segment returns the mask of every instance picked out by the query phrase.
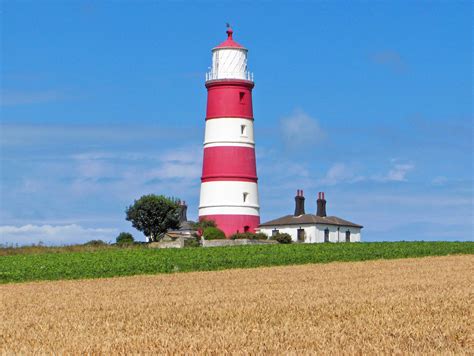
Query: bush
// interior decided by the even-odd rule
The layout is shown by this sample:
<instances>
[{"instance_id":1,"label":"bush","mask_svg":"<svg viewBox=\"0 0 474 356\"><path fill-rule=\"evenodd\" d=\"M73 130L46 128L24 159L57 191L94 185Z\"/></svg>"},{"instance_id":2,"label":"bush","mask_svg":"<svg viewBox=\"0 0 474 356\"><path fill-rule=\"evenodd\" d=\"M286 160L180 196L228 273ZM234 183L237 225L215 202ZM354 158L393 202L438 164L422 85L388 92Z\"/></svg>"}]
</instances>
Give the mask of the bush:
<instances>
[{"instance_id":1,"label":"bush","mask_svg":"<svg viewBox=\"0 0 474 356\"><path fill-rule=\"evenodd\" d=\"M216 227L206 227L203 232L203 235L204 239L208 240L225 239L226 237L224 232L218 228Z\"/></svg>"},{"instance_id":2,"label":"bush","mask_svg":"<svg viewBox=\"0 0 474 356\"><path fill-rule=\"evenodd\" d=\"M217 225L214 220L202 219L201 220L192 224L192 227L196 230L203 230L208 227L217 227Z\"/></svg>"},{"instance_id":3,"label":"bush","mask_svg":"<svg viewBox=\"0 0 474 356\"><path fill-rule=\"evenodd\" d=\"M248 233L235 233L231 235L230 236L229 238L233 240L240 239L248 239L249 237L248 238Z\"/></svg>"},{"instance_id":4,"label":"bush","mask_svg":"<svg viewBox=\"0 0 474 356\"><path fill-rule=\"evenodd\" d=\"M255 239L258 240L268 240L268 236L264 233L263 232L259 232L255 234Z\"/></svg>"},{"instance_id":5,"label":"bush","mask_svg":"<svg viewBox=\"0 0 474 356\"><path fill-rule=\"evenodd\" d=\"M116 239L116 243L120 245L126 244L130 244L134 243L134 238L132 234L126 232L121 232L117 237Z\"/></svg>"},{"instance_id":6,"label":"bush","mask_svg":"<svg viewBox=\"0 0 474 356\"><path fill-rule=\"evenodd\" d=\"M279 233L271 237L272 240L276 240L279 243L284 244L288 244L292 242L292 239L290 235L286 233Z\"/></svg>"},{"instance_id":7,"label":"bush","mask_svg":"<svg viewBox=\"0 0 474 356\"><path fill-rule=\"evenodd\" d=\"M107 245L107 243L101 240L91 240L87 242L82 245L89 246L102 246Z\"/></svg>"},{"instance_id":8,"label":"bush","mask_svg":"<svg viewBox=\"0 0 474 356\"><path fill-rule=\"evenodd\" d=\"M184 242L184 247L199 247L201 246L200 239L197 237L193 237L195 238L185 239Z\"/></svg>"},{"instance_id":9,"label":"bush","mask_svg":"<svg viewBox=\"0 0 474 356\"><path fill-rule=\"evenodd\" d=\"M243 233L236 233L230 236L230 238L234 240L237 239L241 239L260 240L267 240L268 238L268 236L266 234L262 233L256 233L247 232Z\"/></svg>"}]
</instances>

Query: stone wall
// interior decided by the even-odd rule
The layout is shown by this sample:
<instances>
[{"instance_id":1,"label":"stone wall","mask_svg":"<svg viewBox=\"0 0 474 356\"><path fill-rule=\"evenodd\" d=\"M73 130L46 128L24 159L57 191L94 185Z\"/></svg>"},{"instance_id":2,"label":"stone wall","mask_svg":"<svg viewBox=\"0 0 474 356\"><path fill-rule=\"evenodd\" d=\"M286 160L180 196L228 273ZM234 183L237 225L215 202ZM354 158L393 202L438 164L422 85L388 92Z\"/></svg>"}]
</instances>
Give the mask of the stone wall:
<instances>
[{"instance_id":1,"label":"stone wall","mask_svg":"<svg viewBox=\"0 0 474 356\"><path fill-rule=\"evenodd\" d=\"M177 238L176 240L170 241L162 241L149 243L148 246L150 248L183 248L184 246L184 238Z\"/></svg>"},{"instance_id":2,"label":"stone wall","mask_svg":"<svg viewBox=\"0 0 474 356\"><path fill-rule=\"evenodd\" d=\"M272 240L261 240L241 239L231 240L227 239L223 239L221 240L202 240L202 246L205 247L213 247L228 246L249 245L262 244L260 245L267 244L274 244L279 242Z\"/></svg>"}]
</instances>

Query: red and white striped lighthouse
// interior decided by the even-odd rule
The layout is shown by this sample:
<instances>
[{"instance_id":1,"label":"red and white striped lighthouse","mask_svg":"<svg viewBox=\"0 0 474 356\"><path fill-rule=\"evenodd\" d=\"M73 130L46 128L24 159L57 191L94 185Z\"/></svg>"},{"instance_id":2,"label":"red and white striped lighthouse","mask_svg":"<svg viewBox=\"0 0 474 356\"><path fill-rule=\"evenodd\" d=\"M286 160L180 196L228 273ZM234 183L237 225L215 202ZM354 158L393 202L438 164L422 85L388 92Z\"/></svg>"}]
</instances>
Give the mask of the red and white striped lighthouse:
<instances>
[{"instance_id":1,"label":"red and white striped lighthouse","mask_svg":"<svg viewBox=\"0 0 474 356\"><path fill-rule=\"evenodd\" d=\"M253 122L252 95L252 90L254 86L253 76L247 69L247 49L234 41L232 37L233 32L230 26L227 30L228 39L223 43L212 49L212 68L206 75L206 86L208 93L204 146L203 165L200 196L199 215L200 219L214 220L227 236L237 232L255 231L260 223Z\"/></svg>"}]
</instances>

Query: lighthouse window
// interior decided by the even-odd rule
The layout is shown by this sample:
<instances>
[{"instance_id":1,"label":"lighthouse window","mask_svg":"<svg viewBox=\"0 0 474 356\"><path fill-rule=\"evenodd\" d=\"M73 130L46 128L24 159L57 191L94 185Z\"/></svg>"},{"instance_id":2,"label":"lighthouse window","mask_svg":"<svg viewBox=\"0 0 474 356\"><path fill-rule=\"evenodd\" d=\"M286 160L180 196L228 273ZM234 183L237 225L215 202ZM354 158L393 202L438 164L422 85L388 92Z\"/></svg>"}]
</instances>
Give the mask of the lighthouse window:
<instances>
[{"instance_id":1,"label":"lighthouse window","mask_svg":"<svg viewBox=\"0 0 474 356\"><path fill-rule=\"evenodd\" d=\"M244 102L245 92L239 92L239 97L240 103L243 103Z\"/></svg>"},{"instance_id":2,"label":"lighthouse window","mask_svg":"<svg viewBox=\"0 0 474 356\"><path fill-rule=\"evenodd\" d=\"M247 136L247 132L246 125L242 125L240 126L241 130L241 136Z\"/></svg>"},{"instance_id":3,"label":"lighthouse window","mask_svg":"<svg viewBox=\"0 0 474 356\"><path fill-rule=\"evenodd\" d=\"M247 200L248 194L250 193L244 192L243 195L243 202L245 203Z\"/></svg>"}]
</instances>

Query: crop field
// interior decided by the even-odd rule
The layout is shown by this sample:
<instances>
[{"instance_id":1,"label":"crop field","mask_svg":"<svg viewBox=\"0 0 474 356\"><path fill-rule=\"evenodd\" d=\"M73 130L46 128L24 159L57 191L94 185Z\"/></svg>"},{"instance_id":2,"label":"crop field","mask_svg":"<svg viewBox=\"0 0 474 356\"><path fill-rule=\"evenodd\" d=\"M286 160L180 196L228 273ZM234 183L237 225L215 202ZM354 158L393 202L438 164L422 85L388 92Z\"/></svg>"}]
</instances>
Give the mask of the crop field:
<instances>
[{"instance_id":1,"label":"crop field","mask_svg":"<svg viewBox=\"0 0 474 356\"><path fill-rule=\"evenodd\" d=\"M358 262L344 262L295 266L154 275L90 280L17 283L0 285L2 299L0 353L78 354L183 353L219 354L226 353L359 353L473 354L473 313L474 255L452 256Z\"/></svg>"},{"instance_id":2,"label":"crop field","mask_svg":"<svg viewBox=\"0 0 474 356\"><path fill-rule=\"evenodd\" d=\"M110 246L97 248L85 247L82 251L80 247L50 248L32 248L6 249L3 257L0 250L0 283L42 280L76 279L179 272L220 270L235 268L246 268L332 262L337 261L361 261L377 259L387 259L460 254L474 254L474 242L381 242L381 243L320 244L263 245L207 248L164 249L150 249L143 245L121 248Z\"/></svg>"}]
</instances>

